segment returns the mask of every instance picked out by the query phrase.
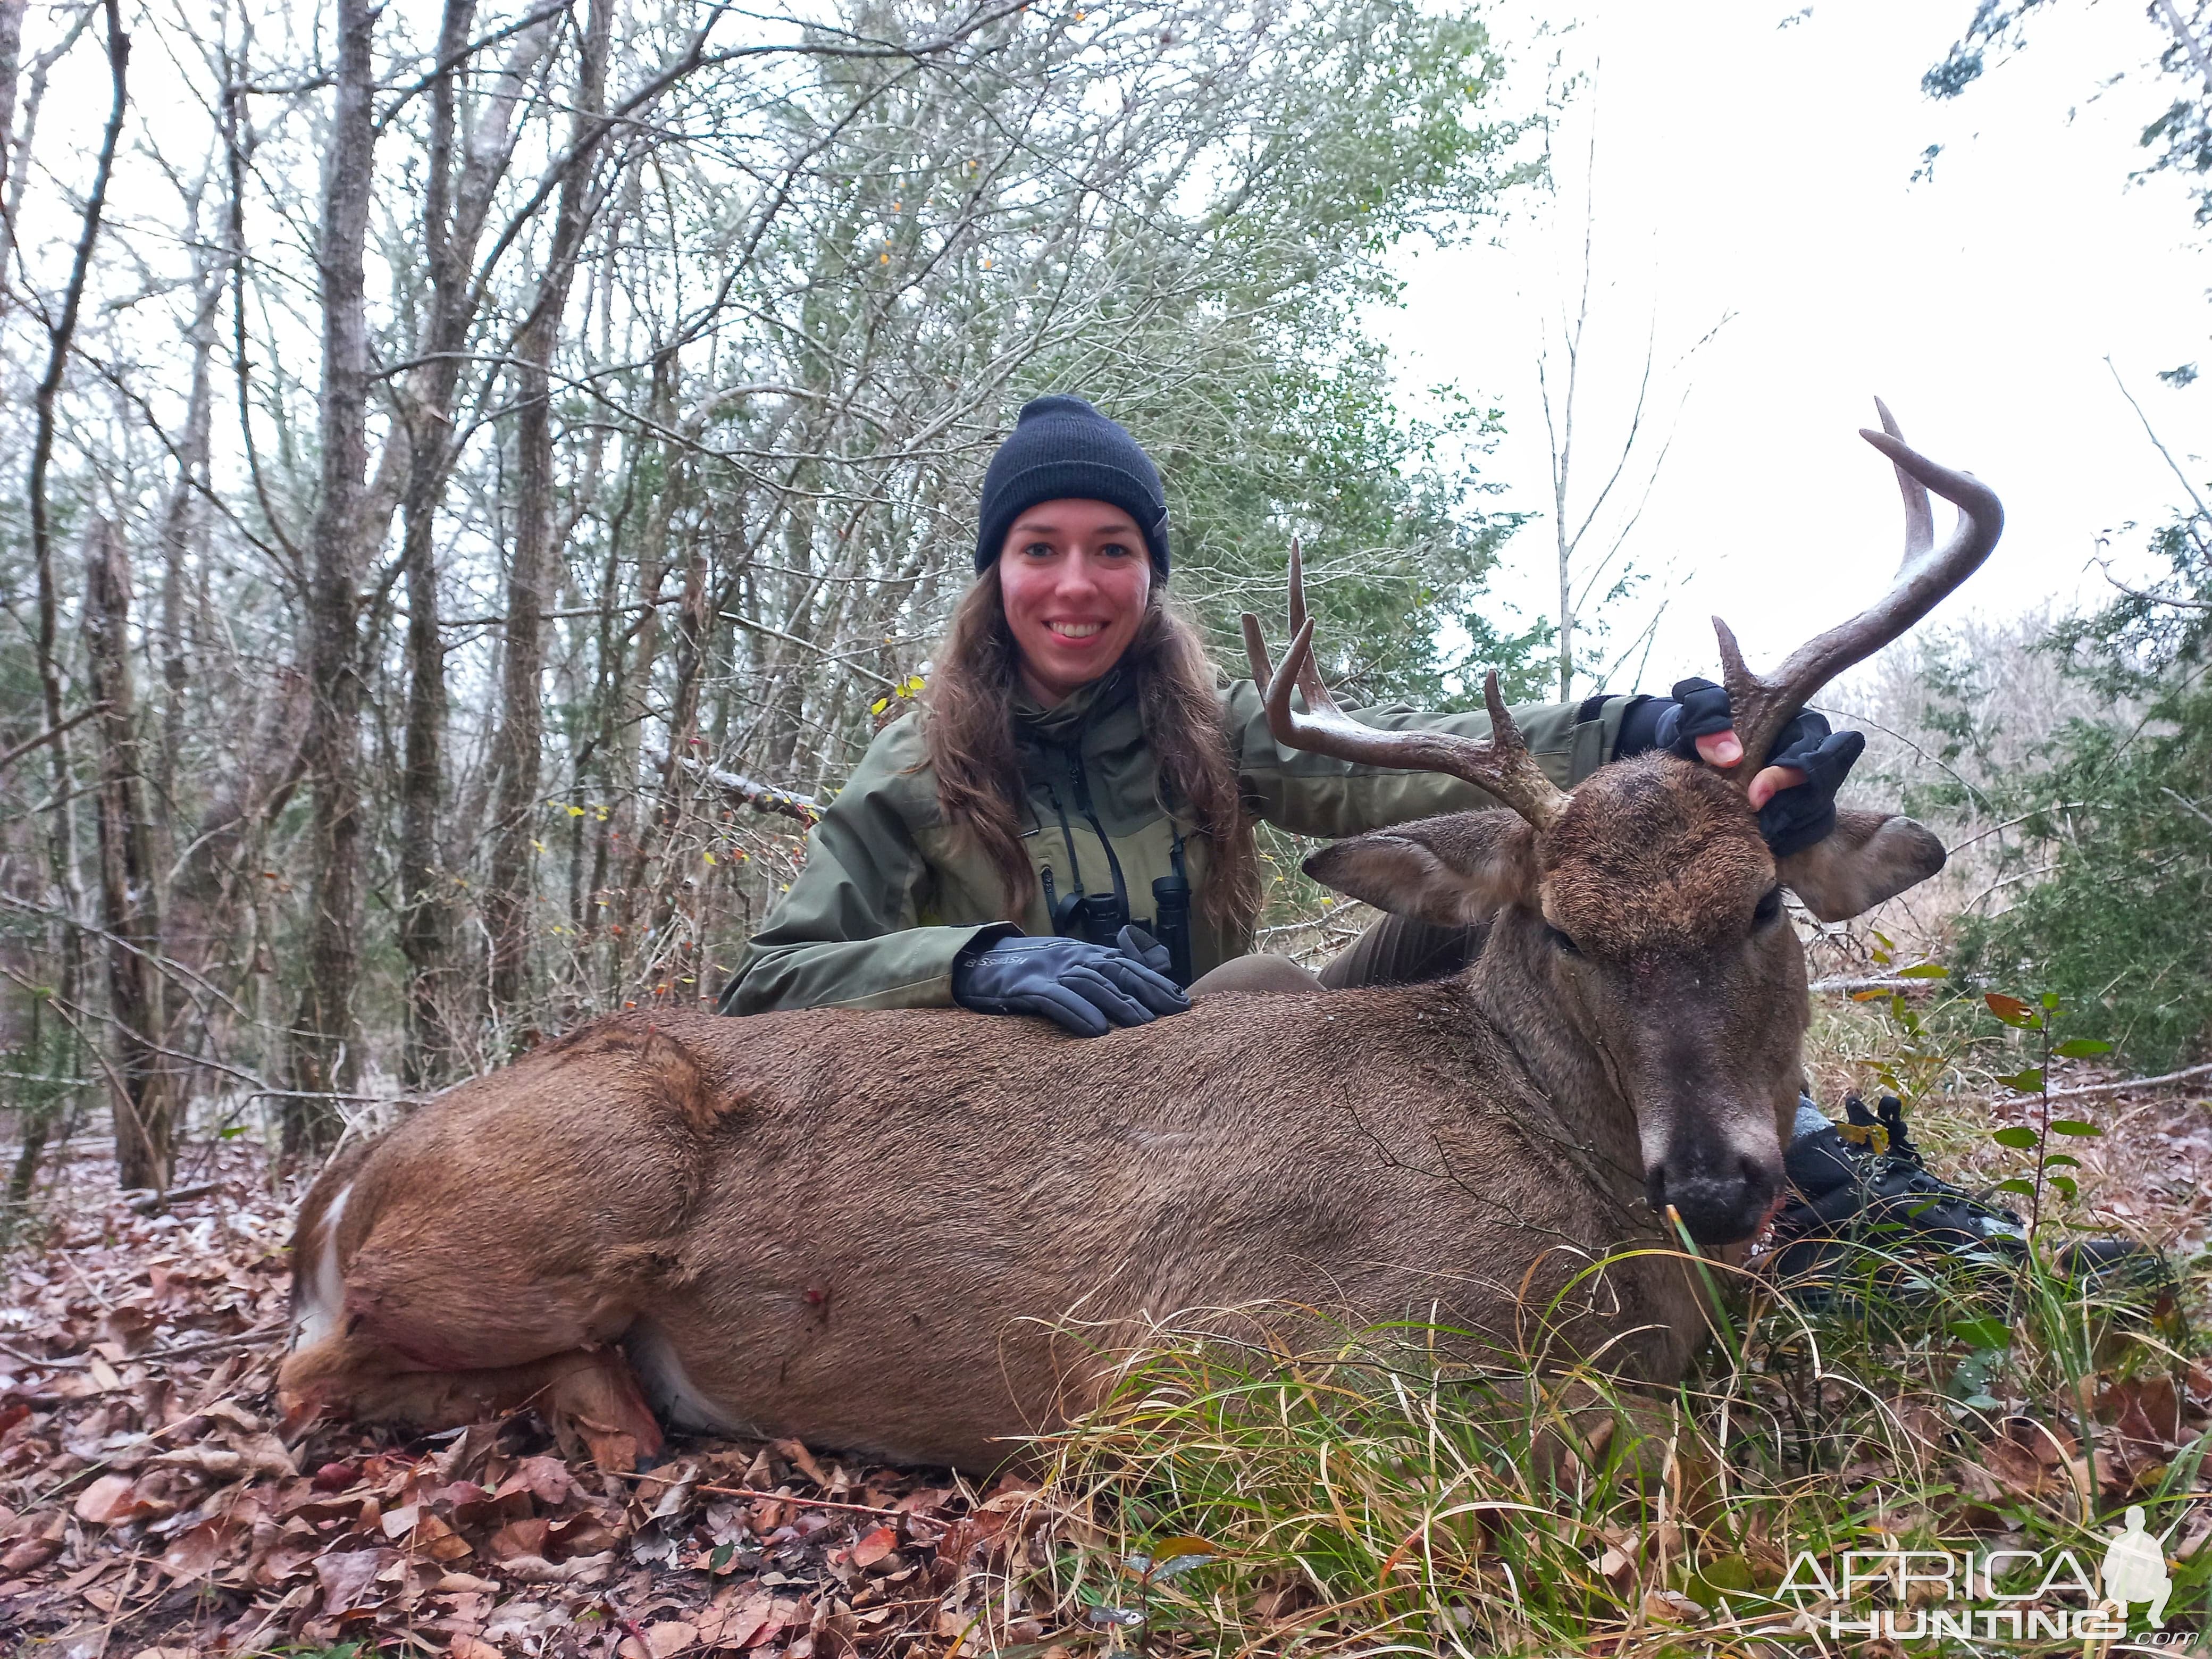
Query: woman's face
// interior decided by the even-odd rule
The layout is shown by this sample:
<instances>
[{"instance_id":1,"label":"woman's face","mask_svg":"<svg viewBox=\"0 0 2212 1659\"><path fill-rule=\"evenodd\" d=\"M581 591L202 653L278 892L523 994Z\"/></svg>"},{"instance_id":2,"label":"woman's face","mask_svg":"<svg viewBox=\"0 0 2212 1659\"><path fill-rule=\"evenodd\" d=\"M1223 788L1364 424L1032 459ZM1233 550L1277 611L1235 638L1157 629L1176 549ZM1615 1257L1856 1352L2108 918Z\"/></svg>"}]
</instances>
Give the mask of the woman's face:
<instances>
[{"instance_id":1,"label":"woman's face","mask_svg":"<svg viewBox=\"0 0 2212 1659\"><path fill-rule=\"evenodd\" d=\"M1109 672L1122 657L1144 618L1150 587L1150 562L1144 538L1131 517L1121 509L1095 500L1057 500L1025 510L1008 532L998 564L1003 606L1020 654L1023 681L1032 696L1049 708Z\"/></svg>"}]
</instances>

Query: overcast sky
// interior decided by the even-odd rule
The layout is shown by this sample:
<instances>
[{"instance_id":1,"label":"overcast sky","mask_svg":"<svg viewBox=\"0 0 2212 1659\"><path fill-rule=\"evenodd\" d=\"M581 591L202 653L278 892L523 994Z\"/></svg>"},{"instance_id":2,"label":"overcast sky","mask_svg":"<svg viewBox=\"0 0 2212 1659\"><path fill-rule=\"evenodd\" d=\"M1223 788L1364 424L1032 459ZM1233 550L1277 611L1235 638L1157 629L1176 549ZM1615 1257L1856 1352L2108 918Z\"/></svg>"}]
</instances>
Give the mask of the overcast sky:
<instances>
[{"instance_id":1,"label":"overcast sky","mask_svg":"<svg viewBox=\"0 0 2212 1659\"><path fill-rule=\"evenodd\" d=\"M2108 356L2177 455L2212 454L2211 269L2173 179L2129 188L2140 128L2166 95L2139 73L2099 95L2115 70L2136 70L2161 44L2138 5L2053 6L2024 51L1953 103L1931 103L1917 85L1972 10L1972 0L1819 0L1799 21L1785 0L1700 0L1697 6L1593 5L1563 45L1571 64L1598 66L1559 140L1560 212L1573 240L1526 216L1503 228L1504 246L1429 252L1407 261L1407 308L1385 322L1408 389L1447 380L1501 400L1511 433L1488 469L1516 505L1548 511L1547 456L1534 372L1547 308L1554 321L1577 271L1589 122L1596 122L1594 289L1578 442L1583 498L1618 446L1650 324L1656 318L1663 427L1688 382L1674 444L1631 544L1646 564L1680 572L1644 684L1659 690L1678 673L1713 672L1710 613L1727 615L1758 667L1877 594L1898 562L1902 520L1890 471L1856 434L1881 393L1916 447L1994 485L2008 509L2005 541L1954 605L1995 615L2108 593L2089 559L2109 552L2123 573L2150 570L2140 532L2113 533L2130 520L2154 523L2180 490L2113 383ZM1549 610L1549 516L1512 543L1504 594ZM1513 50L1522 95L1541 92L1545 48L1525 3L1492 13ZM2208 374L2193 390L2170 390L2154 372L2197 360ZM1734 319L1679 373L1668 372L1686 347L1729 313ZM1911 180L1929 144L1942 144L1932 179Z\"/></svg>"}]
</instances>

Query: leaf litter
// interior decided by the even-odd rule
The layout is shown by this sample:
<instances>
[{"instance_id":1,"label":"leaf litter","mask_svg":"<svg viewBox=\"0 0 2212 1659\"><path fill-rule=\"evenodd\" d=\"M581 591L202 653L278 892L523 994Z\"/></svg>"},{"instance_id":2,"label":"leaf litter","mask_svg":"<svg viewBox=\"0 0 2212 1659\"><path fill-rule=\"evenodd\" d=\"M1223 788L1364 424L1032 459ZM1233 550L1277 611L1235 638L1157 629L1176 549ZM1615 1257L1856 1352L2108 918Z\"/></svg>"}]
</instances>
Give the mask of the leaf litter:
<instances>
[{"instance_id":1,"label":"leaf litter","mask_svg":"<svg viewBox=\"0 0 2212 1659\"><path fill-rule=\"evenodd\" d=\"M160 1659L323 1650L645 1659L696 1655L829 1656L1036 1648L1042 1628L1006 1575L1048 1517L1032 1484L1009 1477L984 1490L945 1470L902 1470L839 1459L796 1443L678 1437L653 1469L621 1478L566 1458L532 1414L425 1438L325 1424L289 1447L276 1431L275 1374L286 1342L290 1210L255 1148L215 1147L213 1188L149 1216L116 1192L112 1163L81 1152L59 1163L48 1237L9 1256L0 1315L0 1648L73 1659Z\"/></svg>"},{"instance_id":2,"label":"leaf litter","mask_svg":"<svg viewBox=\"0 0 2212 1659\"><path fill-rule=\"evenodd\" d=\"M796 1443L677 1437L657 1468L624 1479L564 1458L546 1427L528 1414L428 1438L323 1425L295 1446L276 1436L272 1387L286 1334L290 1211L257 1148L227 1142L207 1149L213 1176L167 1212L146 1214L115 1189L112 1163L80 1151L58 1159L49 1236L9 1255L0 1314L0 1647L81 1659L346 1651L576 1656L970 1655L1050 1659L1127 1646L1147 1594L1173 1596L1179 1574L1218 1560L1206 1540L1166 1538L1121 1560L1070 1493L1009 1479L982 1491L951 1473L858 1464ZM1978 1431L1940 1394L1900 1390L1887 1408L1917 1445L1949 1468L1948 1520L2002 1534L2027 1508L2075 1513L2123 1503L2151 1487L2212 1428L2212 1371L2200 1362L2156 1376L2093 1371L2080 1400L2055 1398ZM2155 1094L2106 1106L2115 1129L2090 1151L2080 1214L2120 1228L2151 1218L2178 1261L2195 1256L2212 1231L2212 1118L2195 1102ZM1589 1560L1642 1629L1674 1632L1698 1619L1676 1586L1647 1578L1644 1523L1625 1516ZM1309 1592L1255 1554L1237 1573L1258 1625L1310 1626ZM1117 1565L1109 1601L1084 1607L1046 1589L1066 1546ZM1966 1180L1984 1173L1987 1126L2020 1108L1984 1103L1979 1133L1947 1137L1946 1161ZM1868 1442L1836 1477L1873 1492L1901 1486L1893 1449ZM2212 1538L2212 1513L2189 1504L2169 1550L2188 1561Z\"/></svg>"}]
</instances>

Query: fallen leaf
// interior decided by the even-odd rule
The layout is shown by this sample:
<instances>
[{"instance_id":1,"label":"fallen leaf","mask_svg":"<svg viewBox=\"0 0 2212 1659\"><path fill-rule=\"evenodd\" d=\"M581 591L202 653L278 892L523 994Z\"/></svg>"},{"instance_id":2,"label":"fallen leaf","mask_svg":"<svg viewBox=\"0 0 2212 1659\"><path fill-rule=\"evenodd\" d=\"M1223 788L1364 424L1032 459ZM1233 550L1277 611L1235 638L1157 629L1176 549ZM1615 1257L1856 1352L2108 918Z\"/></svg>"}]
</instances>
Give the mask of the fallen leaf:
<instances>
[{"instance_id":1,"label":"fallen leaf","mask_svg":"<svg viewBox=\"0 0 2212 1659\"><path fill-rule=\"evenodd\" d=\"M315 1558L313 1567L324 1591L324 1612L331 1615L349 1612L362 1605L387 1557L396 1559L396 1553L373 1549L325 1553Z\"/></svg>"},{"instance_id":2,"label":"fallen leaf","mask_svg":"<svg viewBox=\"0 0 2212 1659\"><path fill-rule=\"evenodd\" d=\"M2159 1448L2178 1446L2185 1437L2181 1417L2181 1399L2170 1377L2153 1376L2114 1383L2105 1390L2099 1402L2100 1418L2112 1425L2123 1439Z\"/></svg>"},{"instance_id":3,"label":"fallen leaf","mask_svg":"<svg viewBox=\"0 0 2212 1659\"><path fill-rule=\"evenodd\" d=\"M521 1557L541 1557L544 1554L550 1522L545 1518L529 1518L508 1522L496 1530L489 1540L489 1547L492 1559L501 1562Z\"/></svg>"},{"instance_id":4,"label":"fallen leaf","mask_svg":"<svg viewBox=\"0 0 2212 1659\"><path fill-rule=\"evenodd\" d=\"M515 1473L538 1501L550 1506L562 1504L575 1488L574 1480L566 1463L557 1457L538 1455L523 1458L517 1466Z\"/></svg>"},{"instance_id":5,"label":"fallen leaf","mask_svg":"<svg viewBox=\"0 0 2212 1659\"><path fill-rule=\"evenodd\" d=\"M64 1544L63 1539L33 1539L15 1546L0 1558L0 1572L13 1577L21 1577L47 1564L62 1553Z\"/></svg>"},{"instance_id":6,"label":"fallen leaf","mask_svg":"<svg viewBox=\"0 0 2212 1659\"><path fill-rule=\"evenodd\" d=\"M786 1439L773 1442L775 1451L799 1469L814 1484L826 1490L831 1486L831 1479L802 1442L795 1439Z\"/></svg>"},{"instance_id":7,"label":"fallen leaf","mask_svg":"<svg viewBox=\"0 0 2212 1659\"><path fill-rule=\"evenodd\" d=\"M538 1556L521 1554L500 1564L504 1576L516 1582L532 1584L574 1583L591 1584L602 1583L612 1576L614 1553L611 1551L594 1555L580 1556L556 1564Z\"/></svg>"},{"instance_id":8,"label":"fallen leaf","mask_svg":"<svg viewBox=\"0 0 2212 1659\"><path fill-rule=\"evenodd\" d=\"M129 1475L108 1474L95 1480L80 1494L73 1510L79 1520L98 1525L117 1525L133 1518L138 1509L134 1480Z\"/></svg>"},{"instance_id":9,"label":"fallen leaf","mask_svg":"<svg viewBox=\"0 0 2212 1659\"><path fill-rule=\"evenodd\" d=\"M897 1547L898 1536L896 1529L889 1526L881 1526L866 1535L853 1547L850 1558L853 1565L864 1570L874 1565L893 1553Z\"/></svg>"},{"instance_id":10,"label":"fallen leaf","mask_svg":"<svg viewBox=\"0 0 2212 1659\"><path fill-rule=\"evenodd\" d=\"M2032 1450L2007 1437L2000 1436L1984 1443L1978 1462L1994 1479L2002 1495L2023 1498L2038 1498L2050 1489L2051 1470Z\"/></svg>"},{"instance_id":11,"label":"fallen leaf","mask_svg":"<svg viewBox=\"0 0 2212 1659\"><path fill-rule=\"evenodd\" d=\"M1646 1592L1642 1605L1645 1616L1658 1622L1680 1624L1701 1622L1705 1615L1705 1609L1692 1599L1681 1592L1662 1589Z\"/></svg>"},{"instance_id":12,"label":"fallen leaf","mask_svg":"<svg viewBox=\"0 0 2212 1659\"><path fill-rule=\"evenodd\" d=\"M212 1573L221 1562L233 1528L216 1521L207 1521L188 1528L173 1538L159 1560L159 1567L179 1584L194 1582Z\"/></svg>"},{"instance_id":13,"label":"fallen leaf","mask_svg":"<svg viewBox=\"0 0 2212 1659\"><path fill-rule=\"evenodd\" d=\"M1600 1556L1593 1559L1589 1564L1603 1577L1617 1584L1633 1573L1633 1559L1618 1547L1609 1547Z\"/></svg>"}]
</instances>

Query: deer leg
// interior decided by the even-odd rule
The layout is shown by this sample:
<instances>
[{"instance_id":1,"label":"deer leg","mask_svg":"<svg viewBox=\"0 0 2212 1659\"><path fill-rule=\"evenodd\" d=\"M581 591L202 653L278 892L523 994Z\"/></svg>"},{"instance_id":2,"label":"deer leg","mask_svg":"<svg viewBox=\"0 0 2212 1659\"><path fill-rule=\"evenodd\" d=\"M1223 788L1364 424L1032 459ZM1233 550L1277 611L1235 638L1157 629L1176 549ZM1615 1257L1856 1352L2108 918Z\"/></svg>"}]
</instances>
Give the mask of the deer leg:
<instances>
[{"instance_id":1,"label":"deer leg","mask_svg":"<svg viewBox=\"0 0 2212 1659\"><path fill-rule=\"evenodd\" d=\"M485 1271L459 1271L449 1253L410 1240L411 1249L383 1248L374 1239L342 1265L331 1230L324 1229L296 1281L295 1348L280 1370L278 1390L288 1433L324 1415L342 1415L422 1430L444 1429L526 1408L538 1409L567 1447L582 1441L601 1468L626 1471L661 1445L659 1431L629 1362L611 1344L631 1322L629 1308L605 1287L568 1277L488 1284Z\"/></svg>"},{"instance_id":2,"label":"deer leg","mask_svg":"<svg viewBox=\"0 0 2212 1659\"><path fill-rule=\"evenodd\" d=\"M279 1395L288 1435L328 1413L422 1431L443 1430L526 1409L536 1409L568 1450L580 1442L599 1468L626 1473L661 1448L661 1432L629 1364L618 1349L583 1346L519 1364L461 1370L410 1370L386 1348L338 1337L291 1355L279 1375Z\"/></svg>"}]
</instances>

